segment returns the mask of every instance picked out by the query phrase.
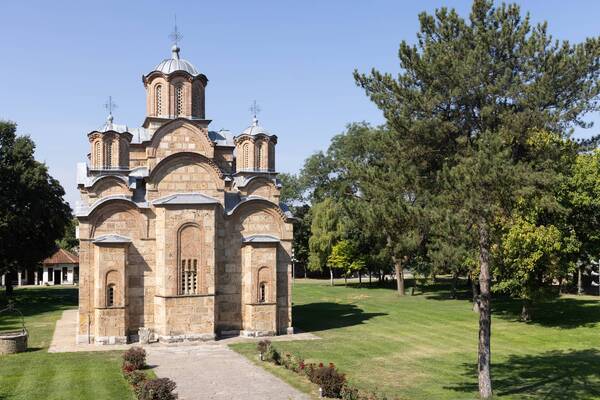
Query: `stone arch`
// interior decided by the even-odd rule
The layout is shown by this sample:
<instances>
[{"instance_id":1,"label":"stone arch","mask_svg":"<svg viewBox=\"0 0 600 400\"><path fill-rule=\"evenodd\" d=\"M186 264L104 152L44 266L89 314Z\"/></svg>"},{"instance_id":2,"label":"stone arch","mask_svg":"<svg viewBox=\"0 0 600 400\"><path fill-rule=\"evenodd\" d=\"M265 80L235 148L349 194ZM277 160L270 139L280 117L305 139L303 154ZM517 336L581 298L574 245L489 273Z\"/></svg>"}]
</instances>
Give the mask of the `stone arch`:
<instances>
[{"instance_id":1,"label":"stone arch","mask_svg":"<svg viewBox=\"0 0 600 400\"><path fill-rule=\"evenodd\" d=\"M113 195L130 195L131 192L128 186L121 177L116 176L112 175L109 175L100 177L94 181L88 191L95 193L97 197L103 197Z\"/></svg>"},{"instance_id":2,"label":"stone arch","mask_svg":"<svg viewBox=\"0 0 600 400\"><path fill-rule=\"evenodd\" d=\"M255 195L263 197L272 201L276 200L275 198L277 194L277 189L275 185L272 180L262 176L251 177L247 183L245 187L245 192L247 196Z\"/></svg>"},{"instance_id":3,"label":"stone arch","mask_svg":"<svg viewBox=\"0 0 600 400\"><path fill-rule=\"evenodd\" d=\"M234 221L239 222L239 230L246 236L256 234L269 234L279 238L283 238L285 229L286 217L278 206L266 199L260 198L253 198L245 201L237 205L229 214Z\"/></svg>"},{"instance_id":4,"label":"stone arch","mask_svg":"<svg viewBox=\"0 0 600 400\"><path fill-rule=\"evenodd\" d=\"M122 301L123 297L123 287L121 274L116 270L110 270L106 272L104 281L105 299L104 298L105 307L116 307L123 306ZM112 296L112 299L109 297Z\"/></svg>"},{"instance_id":5,"label":"stone arch","mask_svg":"<svg viewBox=\"0 0 600 400\"><path fill-rule=\"evenodd\" d=\"M148 148L149 156L156 158L158 163L162 159L177 152L193 152L201 154L211 159L214 157L214 144L208 135L208 131L195 125L184 118L178 118L160 127L154 134Z\"/></svg>"},{"instance_id":6,"label":"stone arch","mask_svg":"<svg viewBox=\"0 0 600 400\"><path fill-rule=\"evenodd\" d=\"M219 199L223 197L224 183L223 174L217 165L211 160L201 154L193 153L177 153L162 160L151 172L148 178L148 190L157 190L160 196L175 193L181 193L200 192Z\"/></svg>"},{"instance_id":7,"label":"stone arch","mask_svg":"<svg viewBox=\"0 0 600 400\"><path fill-rule=\"evenodd\" d=\"M177 280L178 278L177 290L179 295L192 294L197 294L201 293L204 286L202 269L205 265L202 249L204 236L200 225L195 222L185 222L177 228Z\"/></svg>"},{"instance_id":8,"label":"stone arch","mask_svg":"<svg viewBox=\"0 0 600 400\"><path fill-rule=\"evenodd\" d=\"M266 302L270 302L271 293L273 282L272 283L270 268L266 266L262 266L257 270L256 302L261 303Z\"/></svg>"},{"instance_id":9,"label":"stone arch","mask_svg":"<svg viewBox=\"0 0 600 400\"><path fill-rule=\"evenodd\" d=\"M98 205L94 207L89 216L90 220L90 238L94 238L106 234L117 234L133 238L141 238L146 237L146 231L143 217L136 205L129 200L120 198L113 198L100 200Z\"/></svg>"}]
</instances>

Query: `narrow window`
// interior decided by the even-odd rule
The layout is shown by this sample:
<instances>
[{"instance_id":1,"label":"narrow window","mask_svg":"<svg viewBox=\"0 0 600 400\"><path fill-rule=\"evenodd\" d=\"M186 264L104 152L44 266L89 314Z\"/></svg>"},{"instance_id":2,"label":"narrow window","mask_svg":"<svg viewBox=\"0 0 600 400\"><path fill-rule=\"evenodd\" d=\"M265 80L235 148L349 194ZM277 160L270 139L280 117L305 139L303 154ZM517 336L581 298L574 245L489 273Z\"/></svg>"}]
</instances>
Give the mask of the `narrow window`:
<instances>
[{"instance_id":1,"label":"narrow window","mask_svg":"<svg viewBox=\"0 0 600 400\"><path fill-rule=\"evenodd\" d=\"M264 282L262 282L259 287L259 303L263 303L266 302L266 283Z\"/></svg>"},{"instance_id":2,"label":"narrow window","mask_svg":"<svg viewBox=\"0 0 600 400\"><path fill-rule=\"evenodd\" d=\"M110 284L108 287L107 292L107 307L113 307L114 305L115 289L114 284Z\"/></svg>"},{"instance_id":3,"label":"narrow window","mask_svg":"<svg viewBox=\"0 0 600 400\"><path fill-rule=\"evenodd\" d=\"M162 87L161 85L157 85L155 91L155 99L156 115L158 116L162 115Z\"/></svg>"},{"instance_id":4,"label":"narrow window","mask_svg":"<svg viewBox=\"0 0 600 400\"><path fill-rule=\"evenodd\" d=\"M175 116L179 116L183 114L183 87L184 86L180 85L176 87L175 100Z\"/></svg>"},{"instance_id":5,"label":"narrow window","mask_svg":"<svg viewBox=\"0 0 600 400\"><path fill-rule=\"evenodd\" d=\"M186 295L198 293L198 272L197 259L184 259L181 263L181 287L180 294Z\"/></svg>"},{"instance_id":6,"label":"narrow window","mask_svg":"<svg viewBox=\"0 0 600 400\"><path fill-rule=\"evenodd\" d=\"M242 169L246 169L250 166L248 165L249 163L248 159L249 157L249 147L248 143L245 143L243 146L243 152L242 150L243 156L243 160Z\"/></svg>"},{"instance_id":7,"label":"narrow window","mask_svg":"<svg viewBox=\"0 0 600 400\"><path fill-rule=\"evenodd\" d=\"M260 141L257 145L256 150L256 169L259 170L261 169L262 165L263 153L262 148L262 144Z\"/></svg>"},{"instance_id":8,"label":"narrow window","mask_svg":"<svg viewBox=\"0 0 600 400\"><path fill-rule=\"evenodd\" d=\"M112 140L108 140L104 143L105 151L104 168L110 168L112 165Z\"/></svg>"},{"instance_id":9,"label":"narrow window","mask_svg":"<svg viewBox=\"0 0 600 400\"><path fill-rule=\"evenodd\" d=\"M102 156L101 151L101 145L100 141L96 141L94 144L94 161L93 163L95 168L98 168L102 166L102 162L101 157Z\"/></svg>"}]
</instances>

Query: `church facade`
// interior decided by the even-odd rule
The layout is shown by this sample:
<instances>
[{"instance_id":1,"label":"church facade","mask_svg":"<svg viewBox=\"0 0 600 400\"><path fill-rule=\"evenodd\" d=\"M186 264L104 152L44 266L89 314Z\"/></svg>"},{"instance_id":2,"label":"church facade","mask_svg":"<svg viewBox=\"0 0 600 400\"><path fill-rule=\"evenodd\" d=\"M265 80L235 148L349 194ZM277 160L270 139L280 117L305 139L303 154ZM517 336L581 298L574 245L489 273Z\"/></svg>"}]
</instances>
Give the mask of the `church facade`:
<instances>
[{"instance_id":1,"label":"church facade","mask_svg":"<svg viewBox=\"0 0 600 400\"><path fill-rule=\"evenodd\" d=\"M90 152L85 163L78 164L77 183L82 198L75 211L79 222L80 255L78 341L82 343L111 344L135 340L136 336L150 335L161 341L211 340L220 335L237 334L254 336L291 333L291 250L293 233L292 216L285 206L279 203L280 188L275 161L277 138L263 128L255 117L251 126L235 136L227 130L211 131L205 115L205 95L208 79L190 63L179 56L180 48L174 45L171 58L164 60L142 79L146 92L146 117L141 127L132 128L114 123L111 112L104 126L89 133Z\"/></svg>"}]
</instances>

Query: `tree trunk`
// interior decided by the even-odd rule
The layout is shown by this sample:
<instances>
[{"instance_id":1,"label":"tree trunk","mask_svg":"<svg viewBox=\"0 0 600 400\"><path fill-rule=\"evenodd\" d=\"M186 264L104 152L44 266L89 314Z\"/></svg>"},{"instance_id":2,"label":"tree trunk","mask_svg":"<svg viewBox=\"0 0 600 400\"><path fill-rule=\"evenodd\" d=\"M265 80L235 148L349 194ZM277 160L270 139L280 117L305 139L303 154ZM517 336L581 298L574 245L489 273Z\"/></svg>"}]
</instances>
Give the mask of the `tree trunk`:
<instances>
[{"instance_id":1,"label":"tree trunk","mask_svg":"<svg viewBox=\"0 0 600 400\"><path fill-rule=\"evenodd\" d=\"M5 277L5 293L7 297L11 296L13 295L13 291L12 278L10 275L11 274L6 274Z\"/></svg>"},{"instance_id":2,"label":"tree trunk","mask_svg":"<svg viewBox=\"0 0 600 400\"><path fill-rule=\"evenodd\" d=\"M477 280L473 279L471 279L472 295L472 300L473 304L472 309L475 312L479 312L479 284Z\"/></svg>"},{"instance_id":3,"label":"tree trunk","mask_svg":"<svg viewBox=\"0 0 600 400\"><path fill-rule=\"evenodd\" d=\"M334 286L334 277L332 268L328 269L330 270L330 285L333 286Z\"/></svg>"},{"instance_id":4,"label":"tree trunk","mask_svg":"<svg viewBox=\"0 0 600 400\"><path fill-rule=\"evenodd\" d=\"M348 273L344 274L344 286L347 287L347 274Z\"/></svg>"},{"instance_id":5,"label":"tree trunk","mask_svg":"<svg viewBox=\"0 0 600 400\"><path fill-rule=\"evenodd\" d=\"M525 322L527 322L531 321L531 309L532 301L528 299L524 299L523 301L521 315L521 320Z\"/></svg>"},{"instance_id":6,"label":"tree trunk","mask_svg":"<svg viewBox=\"0 0 600 400\"><path fill-rule=\"evenodd\" d=\"M404 281L403 271L403 267L402 262L394 258L394 264L396 276L397 286L398 295L400 296L404 296L405 294Z\"/></svg>"},{"instance_id":7,"label":"tree trunk","mask_svg":"<svg viewBox=\"0 0 600 400\"><path fill-rule=\"evenodd\" d=\"M577 289L577 293L578 295L582 295L583 294L582 279L582 268L581 265L578 269Z\"/></svg>"},{"instance_id":8,"label":"tree trunk","mask_svg":"<svg viewBox=\"0 0 600 400\"><path fill-rule=\"evenodd\" d=\"M452 299L456 299L456 291L458 278L458 274L455 272L454 271L452 278L452 284L451 297Z\"/></svg>"},{"instance_id":9,"label":"tree trunk","mask_svg":"<svg viewBox=\"0 0 600 400\"><path fill-rule=\"evenodd\" d=\"M490 283L490 268L489 239L486 225L482 224L479 228L479 258L480 268L479 283L480 287L479 302L479 332L478 355L478 378L480 399L492 399L492 387L490 366L491 360L490 337L491 339L491 306Z\"/></svg>"}]
</instances>

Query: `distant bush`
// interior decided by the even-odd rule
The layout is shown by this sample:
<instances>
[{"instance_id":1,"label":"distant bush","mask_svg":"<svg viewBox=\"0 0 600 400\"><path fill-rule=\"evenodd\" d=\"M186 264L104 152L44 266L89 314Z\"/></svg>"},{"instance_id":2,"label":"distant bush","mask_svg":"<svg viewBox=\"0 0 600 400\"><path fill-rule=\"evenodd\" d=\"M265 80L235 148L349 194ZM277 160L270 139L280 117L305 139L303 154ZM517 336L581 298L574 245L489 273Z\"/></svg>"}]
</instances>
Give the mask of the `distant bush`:
<instances>
[{"instance_id":1,"label":"distant bush","mask_svg":"<svg viewBox=\"0 0 600 400\"><path fill-rule=\"evenodd\" d=\"M281 356L274 346L270 345L272 346L269 346L267 351L264 356L264 360L272 362L278 365L281 363Z\"/></svg>"},{"instance_id":2,"label":"distant bush","mask_svg":"<svg viewBox=\"0 0 600 400\"><path fill-rule=\"evenodd\" d=\"M260 340L257 344L257 349L260 353L264 355L268 350L271 346L271 341L267 339L263 340Z\"/></svg>"},{"instance_id":3,"label":"distant bush","mask_svg":"<svg viewBox=\"0 0 600 400\"><path fill-rule=\"evenodd\" d=\"M346 382L345 375L339 372L331 362L328 366L324 366L322 363L315 367L314 364L311 364L306 374L310 381L321 387L323 396L333 398L341 398L341 392Z\"/></svg>"},{"instance_id":4,"label":"distant bush","mask_svg":"<svg viewBox=\"0 0 600 400\"><path fill-rule=\"evenodd\" d=\"M300 356L293 354L287 353L283 356L281 360L281 364L287 369L291 370L295 372L300 372L303 370L304 366L304 361Z\"/></svg>"},{"instance_id":5,"label":"distant bush","mask_svg":"<svg viewBox=\"0 0 600 400\"><path fill-rule=\"evenodd\" d=\"M139 392L137 394L139 400L175 400L179 397L174 392L176 386L175 382L167 378L156 378L158 379L145 380L140 386Z\"/></svg>"},{"instance_id":6,"label":"distant bush","mask_svg":"<svg viewBox=\"0 0 600 400\"><path fill-rule=\"evenodd\" d=\"M143 369L146 364L146 353L144 349L140 347L132 347L126 351L123 355L124 364L130 364L136 370Z\"/></svg>"}]
</instances>

